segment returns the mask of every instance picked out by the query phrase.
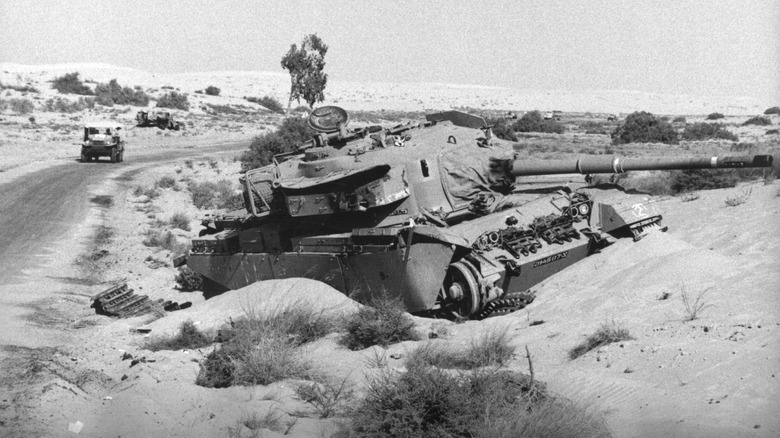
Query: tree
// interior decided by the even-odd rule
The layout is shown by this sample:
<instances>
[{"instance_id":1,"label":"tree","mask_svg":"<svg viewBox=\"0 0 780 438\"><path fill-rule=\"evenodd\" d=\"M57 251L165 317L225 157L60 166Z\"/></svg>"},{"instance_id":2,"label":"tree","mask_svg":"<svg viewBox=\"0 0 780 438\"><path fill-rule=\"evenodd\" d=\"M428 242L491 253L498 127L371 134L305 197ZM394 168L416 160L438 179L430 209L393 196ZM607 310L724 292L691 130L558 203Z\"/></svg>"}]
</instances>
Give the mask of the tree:
<instances>
[{"instance_id":1,"label":"tree","mask_svg":"<svg viewBox=\"0 0 780 438\"><path fill-rule=\"evenodd\" d=\"M297 100L299 104L302 97L311 109L314 104L324 100L324 91L327 81L327 75L323 72L325 65L324 57L329 47L315 34L305 35L299 50L296 44L292 44L289 51L281 60L282 67L290 72L291 82L291 88L288 102L287 115L289 115L292 100Z\"/></svg>"}]
</instances>

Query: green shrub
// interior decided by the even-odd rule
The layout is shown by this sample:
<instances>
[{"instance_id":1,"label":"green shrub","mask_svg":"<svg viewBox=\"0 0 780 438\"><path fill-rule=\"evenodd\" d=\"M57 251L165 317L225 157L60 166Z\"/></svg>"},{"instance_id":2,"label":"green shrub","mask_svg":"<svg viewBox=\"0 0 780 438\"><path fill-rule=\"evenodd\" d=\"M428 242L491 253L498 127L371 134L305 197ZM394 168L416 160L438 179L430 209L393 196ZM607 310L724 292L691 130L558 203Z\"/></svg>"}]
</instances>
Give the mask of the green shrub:
<instances>
[{"instance_id":1,"label":"green shrub","mask_svg":"<svg viewBox=\"0 0 780 438\"><path fill-rule=\"evenodd\" d=\"M52 88L56 89L59 92L65 94L92 95L94 94L92 90L79 79L79 75L78 71L73 73L69 73L56 78L52 82Z\"/></svg>"},{"instance_id":2,"label":"green shrub","mask_svg":"<svg viewBox=\"0 0 780 438\"><path fill-rule=\"evenodd\" d=\"M672 125L665 121L657 119L653 114L642 111L632 113L626 117L625 121L621 124L612 132L611 137L614 144L639 143L659 143L676 144L678 141L677 133Z\"/></svg>"},{"instance_id":3,"label":"green shrub","mask_svg":"<svg viewBox=\"0 0 780 438\"><path fill-rule=\"evenodd\" d=\"M671 172L671 179L670 186L673 194L693 191L735 187L738 182L748 179L752 176L754 177L758 174L752 169L689 169L685 170L676 170Z\"/></svg>"},{"instance_id":4,"label":"green shrub","mask_svg":"<svg viewBox=\"0 0 780 438\"><path fill-rule=\"evenodd\" d=\"M780 115L780 106L775 106L769 108L764 111L764 114L767 115L775 114Z\"/></svg>"},{"instance_id":5,"label":"green shrub","mask_svg":"<svg viewBox=\"0 0 780 438\"><path fill-rule=\"evenodd\" d=\"M502 366L511 360L515 349L508 344L507 330L488 332L473 340L468 349L445 349L442 342L433 341L422 345L413 351L406 360L410 366L433 366L441 368L452 368L469 370L489 366Z\"/></svg>"},{"instance_id":6,"label":"green shrub","mask_svg":"<svg viewBox=\"0 0 780 438\"><path fill-rule=\"evenodd\" d=\"M770 125L772 124L771 120L767 117L759 116L754 116L743 123L743 125L752 125L763 126Z\"/></svg>"},{"instance_id":7,"label":"green shrub","mask_svg":"<svg viewBox=\"0 0 780 438\"><path fill-rule=\"evenodd\" d=\"M603 323L595 333L589 336L586 340L569 351L569 358L573 360L598 347L612 343L622 341L635 339L628 333L630 332L613 321L611 324Z\"/></svg>"},{"instance_id":8,"label":"green shrub","mask_svg":"<svg viewBox=\"0 0 780 438\"><path fill-rule=\"evenodd\" d=\"M361 350L374 345L386 346L390 344L410 340L419 340L421 336L414 330L414 322L406 312L403 304L400 300L385 297L371 300L357 312L349 317L345 323L345 332L340 341L343 345L352 350Z\"/></svg>"},{"instance_id":9,"label":"green shrub","mask_svg":"<svg viewBox=\"0 0 780 438\"><path fill-rule=\"evenodd\" d=\"M152 229L148 229L145 234L145 239L141 242L148 247L160 247L174 252L177 248L177 240L175 235L171 231L167 231Z\"/></svg>"},{"instance_id":10,"label":"green shrub","mask_svg":"<svg viewBox=\"0 0 780 438\"><path fill-rule=\"evenodd\" d=\"M205 94L207 95L214 96L219 96L221 91L218 87L212 86L208 86L205 90Z\"/></svg>"},{"instance_id":11,"label":"green shrub","mask_svg":"<svg viewBox=\"0 0 780 438\"><path fill-rule=\"evenodd\" d=\"M157 101L156 107L178 109L187 111L189 108L189 103L188 98L186 94L181 94L175 91L170 92L162 95Z\"/></svg>"},{"instance_id":12,"label":"green shrub","mask_svg":"<svg viewBox=\"0 0 780 438\"><path fill-rule=\"evenodd\" d=\"M725 117L724 114L716 112L709 114L706 119L709 120L716 120L721 119Z\"/></svg>"},{"instance_id":13,"label":"green shrub","mask_svg":"<svg viewBox=\"0 0 780 438\"><path fill-rule=\"evenodd\" d=\"M347 436L366 436L383 438L398 437L505 437L509 436L596 437L611 436L602 418L568 402L556 399L548 394L544 385L521 373L506 371L479 372L457 375L435 368L414 366L404 373L383 373L369 380L365 396L353 411Z\"/></svg>"},{"instance_id":14,"label":"green shrub","mask_svg":"<svg viewBox=\"0 0 780 438\"><path fill-rule=\"evenodd\" d=\"M242 170L245 171L271 164L274 155L292 151L294 150L304 142L310 140L315 133L308 126L306 119L295 117L291 117L285 119L276 131L264 134L257 137L253 140L248 151L244 152L241 157Z\"/></svg>"},{"instance_id":15,"label":"green shrub","mask_svg":"<svg viewBox=\"0 0 780 438\"><path fill-rule=\"evenodd\" d=\"M554 120L545 120L539 111L532 111L525 114L512 125L512 129L517 132L537 132L562 134L565 130L565 126Z\"/></svg>"},{"instance_id":16,"label":"green shrub","mask_svg":"<svg viewBox=\"0 0 780 438\"><path fill-rule=\"evenodd\" d=\"M687 121L686 117L682 116L677 116L671 121L674 123L686 123Z\"/></svg>"},{"instance_id":17,"label":"green shrub","mask_svg":"<svg viewBox=\"0 0 780 438\"><path fill-rule=\"evenodd\" d=\"M14 90L21 93L26 93L30 92L35 93L39 93L39 90L34 87L30 85L5 85L1 83L0 84L0 90L5 89L9 89Z\"/></svg>"},{"instance_id":18,"label":"green shrub","mask_svg":"<svg viewBox=\"0 0 780 438\"><path fill-rule=\"evenodd\" d=\"M60 97L55 97L46 100L42 109L43 111L65 113L72 113L88 109L93 109L96 102L95 99L90 97L86 98L82 97L75 101L71 101Z\"/></svg>"},{"instance_id":19,"label":"green shrub","mask_svg":"<svg viewBox=\"0 0 780 438\"><path fill-rule=\"evenodd\" d=\"M245 97L246 100L260 105L274 112L282 114L284 113L284 108L280 102L276 99L270 96L265 96L261 98L253 97Z\"/></svg>"},{"instance_id":20,"label":"green shrub","mask_svg":"<svg viewBox=\"0 0 780 438\"><path fill-rule=\"evenodd\" d=\"M681 136L683 140L698 140L721 139L733 141L738 141L739 139L735 134L727 130L719 123L703 123L686 124Z\"/></svg>"},{"instance_id":21,"label":"green shrub","mask_svg":"<svg viewBox=\"0 0 780 438\"><path fill-rule=\"evenodd\" d=\"M174 228L178 228L187 231L191 231L190 223L190 219L185 213L177 212L171 218L169 222L170 226Z\"/></svg>"},{"instance_id":22,"label":"green shrub","mask_svg":"<svg viewBox=\"0 0 780 438\"><path fill-rule=\"evenodd\" d=\"M492 126L492 131L495 136L501 139L512 141L517 141L517 137L514 131L509 123L503 118L492 118L487 120L487 124Z\"/></svg>"},{"instance_id":23,"label":"green shrub","mask_svg":"<svg viewBox=\"0 0 780 438\"><path fill-rule=\"evenodd\" d=\"M580 129L585 131L586 134L590 134L609 135L609 131L607 129L609 125L608 123L592 121L587 121L580 124L579 127Z\"/></svg>"},{"instance_id":24,"label":"green shrub","mask_svg":"<svg viewBox=\"0 0 780 438\"><path fill-rule=\"evenodd\" d=\"M34 110L34 106L33 102L27 99L21 99L15 98L10 100L10 107L13 112L17 114L29 114Z\"/></svg>"},{"instance_id":25,"label":"green shrub","mask_svg":"<svg viewBox=\"0 0 780 438\"><path fill-rule=\"evenodd\" d=\"M202 332L198 329L192 321L186 321L181 324L179 331L176 335L169 337L159 337L153 338L147 342L145 348L151 351L194 349L205 347L213 343L213 338Z\"/></svg>"},{"instance_id":26,"label":"green shrub","mask_svg":"<svg viewBox=\"0 0 780 438\"><path fill-rule=\"evenodd\" d=\"M188 188L195 206L200 209L220 209L235 210L243 208L243 198L240 192L237 192L232 183L226 180L221 180L217 182L207 181L200 183L192 181L188 182Z\"/></svg>"},{"instance_id":27,"label":"green shrub","mask_svg":"<svg viewBox=\"0 0 780 438\"><path fill-rule=\"evenodd\" d=\"M196 384L202 386L218 388L236 385L264 385L290 378L308 379L312 376L310 364L303 360L297 347L322 337L329 333L334 327L332 320L304 305L295 304L287 308L279 309L266 316L260 316L249 312L246 316L231 322L230 326L220 332L221 347L209 354L201 365Z\"/></svg>"},{"instance_id":28,"label":"green shrub","mask_svg":"<svg viewBox=\"0 0 780 438\"><path fill-rule=\"evenodd\" d=\"M96 103L106 106L113 106L114 104L140 106L147 106L150 100L149 96L143 90L136 90L127 86L122 87L116 79L112 79L108 84L99 84L95 86Z\"/></svg>"},{"instance_id":29,"label":"green shrub","mask_svg":"<svg viewBox=\"0 0 780 438\"><path fill-rule=\"evenodd\" d=\"M194 271L185 265L179 268L178 273L175 277L175 280L180 290L188 292L200 290L203 283L203 277L198 273Z\"/></svg>"},{"instance_id":30,"label":"green shrub","mask_svg":"<svg viewBox=\"0 0 780 438\"><path fill-rule=\"evenodd\" d=\"M151 199L155 199L160 196L160 191L153 187L146 188L142 186L136 186L133 191L133 196L145 196Z\"/></svg>"},{"instance_id":31,"label":"green shrub","mask_svg":"<svg viewBox=\"0 0 780 438\"><path fill-rule=\"evenodd\" d=\"M172 176L163 176L155 183L156 187L163 188L163 189L175 187L176 181Z\"/></svg>"}]
</instances>

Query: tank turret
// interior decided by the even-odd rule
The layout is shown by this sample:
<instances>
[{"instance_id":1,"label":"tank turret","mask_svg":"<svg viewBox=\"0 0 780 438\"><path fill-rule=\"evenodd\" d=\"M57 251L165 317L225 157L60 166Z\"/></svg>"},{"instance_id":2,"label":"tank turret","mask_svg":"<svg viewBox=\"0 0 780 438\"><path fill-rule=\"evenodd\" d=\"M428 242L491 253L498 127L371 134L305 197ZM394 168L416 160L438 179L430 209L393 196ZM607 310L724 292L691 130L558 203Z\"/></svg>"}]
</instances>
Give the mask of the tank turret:
<instances>
[{"instance_id":1,"label":"tank turret","mask_svg":"<svg viewBox=\"0 0 780 438\"><path fill-rule=\"evenodd\" d=\"M200 238L194 239L185 263L221 289L236 289L266 279L305 277L322 281L360 301L383 295L400 298L410 312L474 318L520 309L534 298L529 288L623 236L638 239L651 229L662 229L661 216L652 202L637 201L598 203L587 190L572 190L566 187L518 189L515 178L535 175L617 173L633 170L766 167L772 164L772 156L704 158L622 158L592 155L574 160L516 161L511 143L495 138L484 119L455 110L428 115L424 121L385 128L376 125L347 130L348 114L338 107L324 107L313 110L308 124L319 133L293 152L276 156L272 165L246 172L241 179L246 209L206 220Z\"/></svg>"}]
</instances>

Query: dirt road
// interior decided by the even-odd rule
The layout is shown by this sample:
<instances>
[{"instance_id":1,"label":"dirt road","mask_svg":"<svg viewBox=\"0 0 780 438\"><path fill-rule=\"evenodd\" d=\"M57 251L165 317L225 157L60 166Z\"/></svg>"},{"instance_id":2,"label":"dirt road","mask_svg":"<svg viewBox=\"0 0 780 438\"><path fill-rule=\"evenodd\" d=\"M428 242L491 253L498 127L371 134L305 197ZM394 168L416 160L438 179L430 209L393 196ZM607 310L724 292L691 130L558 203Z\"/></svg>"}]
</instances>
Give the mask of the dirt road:
<instances>
[{"instance_id":1,"label":"dirt road","mask_svg":"<svg viewBox=\"0 0 780 438\"><path fill-rule=\"evenodd\" d=\"M30 173L0 186L0 221L3 225L0 229L0 286L25 282L25 273L39 266L51 252L54 243L60 241L84 219L90 206L91 190L102 183L157 164L203 156L223 156L240 152L248 147L250 141L225 143L204 147L182 147L160 151L129 154L124 163L112 163L103 160L91 163L81 163L76 160Z\"/></svg>"}]
</instances>

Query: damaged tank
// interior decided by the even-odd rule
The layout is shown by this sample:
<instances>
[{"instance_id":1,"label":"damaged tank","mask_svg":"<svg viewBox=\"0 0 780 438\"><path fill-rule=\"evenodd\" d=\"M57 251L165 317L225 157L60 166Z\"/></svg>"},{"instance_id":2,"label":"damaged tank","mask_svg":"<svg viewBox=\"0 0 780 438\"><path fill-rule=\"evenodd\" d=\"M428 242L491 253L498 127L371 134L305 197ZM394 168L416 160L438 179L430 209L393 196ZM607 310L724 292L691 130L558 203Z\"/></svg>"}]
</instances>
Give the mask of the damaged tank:
<instances>
[{"instance_id":1,"label":"damaged tank","mask_svg":"<svg viewBox=\"0 0 780 438\"><path fill-rule=\"evenodd\" d=\"M612 173L641 170L771 167L772 156L683 158L622 158L611 156L586 156L571 160L517 160L511 142L496 138L483 118L454 110L427 115L425 121L384 128L376 125L347 130L349 117L343 109L331 106L314 109L307 123L318 133L295 151L277 156L271 165L246 172L241 179L246 209L207 219L186 258L187 266L224 290L236 289L261 280L305 277L321 281L361 302L380 296L400 297L410 313L477 319L522 308L534 298L529 288L621 238L638 239L651 230L664 230L661 214L652 201L624 193L612 193L609 200L596 199L598 192L582 184L574 190L554 175Z\"/></svg>"}]
</instances>

